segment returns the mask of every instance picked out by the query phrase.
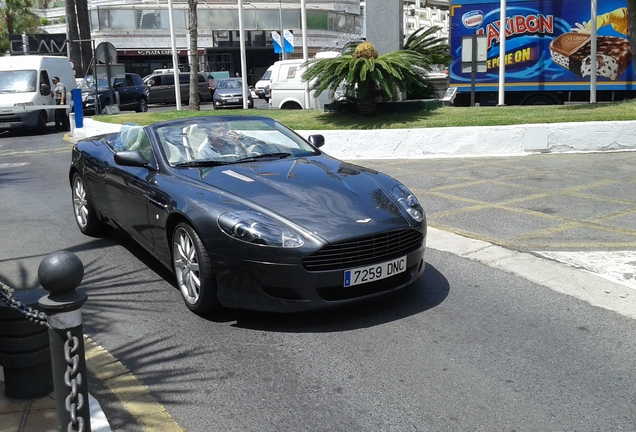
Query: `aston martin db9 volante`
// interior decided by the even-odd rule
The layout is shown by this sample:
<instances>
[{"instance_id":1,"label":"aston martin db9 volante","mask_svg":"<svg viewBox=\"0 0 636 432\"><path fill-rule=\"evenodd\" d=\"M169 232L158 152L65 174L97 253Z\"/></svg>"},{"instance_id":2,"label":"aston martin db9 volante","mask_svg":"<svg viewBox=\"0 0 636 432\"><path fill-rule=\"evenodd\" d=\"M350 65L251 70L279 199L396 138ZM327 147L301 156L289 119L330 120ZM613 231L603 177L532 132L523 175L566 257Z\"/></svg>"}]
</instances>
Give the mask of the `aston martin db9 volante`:
<instances>
[{"instance_id":1,"label":"aston martin db9 volante","mask_svg":"<svg viewBox=\"0 0 636 432\"><path fill-rule=\"evenodd\" d=\"M156 123L144 127L126 123L119 131L82 140L74 146L69 174L75 219L80 230L86 235L95 235L112 225L123 229L162 263L174 272L176 283L188 308L199 315L222 307L289 312L333 307L375 298L411 286L425 271L424 255L427 229L425 213L418 199L403 185L389 176L330 157L319 149L324 143L323 135L312 135L306 140L282 124L265 117L222 116L189 118Z\"/></svg>"}]
</instances>

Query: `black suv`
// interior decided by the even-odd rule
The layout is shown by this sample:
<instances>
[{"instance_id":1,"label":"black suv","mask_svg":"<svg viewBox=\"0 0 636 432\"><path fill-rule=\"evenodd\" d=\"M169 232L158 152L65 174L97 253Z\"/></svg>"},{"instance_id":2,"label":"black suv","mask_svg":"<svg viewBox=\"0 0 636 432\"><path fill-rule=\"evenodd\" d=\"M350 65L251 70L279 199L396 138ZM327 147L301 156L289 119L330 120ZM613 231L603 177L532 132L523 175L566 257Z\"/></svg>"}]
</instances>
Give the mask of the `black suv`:
<instances>
[{"instance_id":1,"label":"black suv","mask_svg":"<svg viewBox=\"0 0 636 432\"><path fill-rule=\"evenodd\" d=\"M114 101L112 103L110 93L106 79L98 79L98 86L99 110L100 114L104 113L109 105L118 105L120 111L131 110L138 112L146 112L148 109L149 87L143 83L142 79L138 74L132 73L125 73L125 77L112 78L113 86L112 84ZM83 108L85 113L95 113L95 85L92 76L88 75L81 83Z\"/></svg>"}]
</instances>

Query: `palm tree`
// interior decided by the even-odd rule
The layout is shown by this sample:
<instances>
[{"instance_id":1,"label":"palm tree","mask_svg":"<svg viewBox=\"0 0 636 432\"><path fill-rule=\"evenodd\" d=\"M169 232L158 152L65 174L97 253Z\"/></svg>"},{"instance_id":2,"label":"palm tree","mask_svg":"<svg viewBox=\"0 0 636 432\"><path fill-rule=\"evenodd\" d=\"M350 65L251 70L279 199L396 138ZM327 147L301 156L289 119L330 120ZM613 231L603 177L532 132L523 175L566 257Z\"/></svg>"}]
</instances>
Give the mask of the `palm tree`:
<instances>
[{"instance_id":1,"label":"palm tree","mask_svg":"<svg viewBox=\"0 0 636 432\"><path fill-rule=\"evenodd\" d=\"M349 90L356 102L360 115L375 115L377 111L377 99L378 91L382 91L391 99L397 90L404 92L419 90L424 97L434 97L434 90L427 84L422 75L430 71L436 63L443 62L447 64L450 57L448 47L438 47L443 40L432 36L436 30L425 30L414 36L409 48L389 53L380 56L370 42L363 42L344 50L340 57L309 60L307 69L303 75L303 80L310 82L310 89L318 95L327 90L335 91L342 83L346 83Z\"/></svg>"},{"instance_id":2,"label":"palm tree","mask_svg":"<svg viewBox=\"0 0 636 432\"><path fill-rule=\"evenodd\" d=\"M421 55L423 61L427 61L429 65L441 65L448 66L452 58L450 54L450 46L446 38L438 37L435 35L441 28L436 26L434 27L422 27L411 34L407 39L404 45L404 50L411 50Z\"/></svg>"}]
</instances>

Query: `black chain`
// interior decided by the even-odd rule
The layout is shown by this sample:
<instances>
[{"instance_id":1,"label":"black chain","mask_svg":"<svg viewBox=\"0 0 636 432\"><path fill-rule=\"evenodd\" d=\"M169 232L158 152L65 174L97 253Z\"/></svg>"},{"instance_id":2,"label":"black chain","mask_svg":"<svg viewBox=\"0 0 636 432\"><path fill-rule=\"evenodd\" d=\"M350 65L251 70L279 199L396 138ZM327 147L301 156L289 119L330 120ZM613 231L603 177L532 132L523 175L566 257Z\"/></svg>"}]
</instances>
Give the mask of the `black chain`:
<instances>
[{"instance_id":1,"label":"black chain","mask_svg":"<svg viewBox=\"0 0 636 432\"><path fill-rule=\"evenodd\" d=\"M46 313L37 310L23 304L20 301L13 298L12 291L8 286L0 282L0 299L11 308L16 310L26 317L29 320L37 324L49 326Z\"/></svg>"},{"instance_id":2,"label":"black chain","mask_svg":"<svg viewBox=\"0 0 636 432\"><path fill-rule=\"evenodd\" d=\"M71 331L67 331L67 340L64 344L64 354L67 365L67 369L64 376L65 384L69 387L70 392L65 401L66 410L69 412L71 420L67 427L68 432L75 431L83 432L85 427L84 419L78 416L78 412L83 408L85 403L83 395L79 392L79 387L82 383L82 374L78 372L79 368L79 357L77 352L81 346L77 337L72 335Z\"/></svg>"}]
</instances>

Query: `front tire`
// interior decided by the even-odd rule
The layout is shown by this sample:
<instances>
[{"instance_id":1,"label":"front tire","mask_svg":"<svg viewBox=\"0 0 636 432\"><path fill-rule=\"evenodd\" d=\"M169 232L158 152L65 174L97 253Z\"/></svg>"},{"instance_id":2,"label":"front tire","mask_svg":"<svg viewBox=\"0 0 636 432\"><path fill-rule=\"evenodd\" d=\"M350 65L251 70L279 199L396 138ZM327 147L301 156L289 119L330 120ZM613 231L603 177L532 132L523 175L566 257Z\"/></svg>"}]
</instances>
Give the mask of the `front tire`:
<instances>
[{"instance_id":1,"label":"front tire","mask_svg":"<svg viewBox=\"0 0 636 432\"><path fill-rule=\"evenodd\" d=\"M105 226L99 219L96 212L93 207L83 180L83 179L78 172L73 175L72 186L72 193L74 216L79 229L84 235L94 235L104 230Z\"/></svg>"},{"instance_id":2,"label":"front tire","mask_svg":"<svg viewBox=\"0 0 636 432\"><path fill-rule=\"evenodd\" d=\"M145 98L141 98L138 103L138 105L136 109L136 112L147 112L148 110L148 104L146 99Z\"/></svg>"},{"instance_id":3,"label":"front tire","mask_svg":"<svg viewBox=\"0 0 636 432\"><path fill-rule=\"evenodd\" d=\"M40 111L38 115L36 130L38 134L45 134L47 131L47 115L45 111Z\"/></svg>"},{"instance_id":4,"label":"front tire","mask_svg":"<svg viewBox=\"0 0 636 432\"><path fill-rule=\"evenodd\" d=\"M210 258L198 235L191 226L185 223L179 223L174 231L172 239L172 262L177 284L186 306L193 312L200 315L210 312L221 307L217 297L217 286Z\"/></svg>"}]
</instances>

